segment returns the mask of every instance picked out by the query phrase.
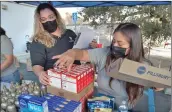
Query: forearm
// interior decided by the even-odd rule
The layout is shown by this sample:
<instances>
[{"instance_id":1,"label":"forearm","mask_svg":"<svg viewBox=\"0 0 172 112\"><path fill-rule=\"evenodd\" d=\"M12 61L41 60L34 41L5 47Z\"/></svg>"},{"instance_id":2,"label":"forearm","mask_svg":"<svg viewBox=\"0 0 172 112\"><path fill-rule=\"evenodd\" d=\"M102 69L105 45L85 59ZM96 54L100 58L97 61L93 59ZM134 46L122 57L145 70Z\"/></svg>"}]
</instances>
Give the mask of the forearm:
<instances>
[{"instance_id":1,"label":"forearm","mask_svg":"<svg viewBox=\"0 0 172 112\"><path fill-rule=\"evenodd\" d=\"M76 49L72 49L73 53L74 51L75 56L75 60L78 60L88 62L89 60L88 51L86 50Z\"/></svg>"},{"instance_id":2,"label":"forearm","mask_svg":"<svg viewBox=\"0 0 172 112\"><path fill-rule=\"evenodd\" d=\"M9 60L5 60L1 65L1 71L5 70L7 68L13 64L13 59Z\"/></svg>"},{"instance_id":3,"label":"forearm","mask_svg":"<svg viewBox=\"0 0 172 112\"><path fill-rule=\"evenodd\" d=\"M33 68L33 70L37 77L38 76L39 78L39 76L43 71L44 73L44 68L42 66L38 65L34 65Z\"/></svg>"}]
</instances>

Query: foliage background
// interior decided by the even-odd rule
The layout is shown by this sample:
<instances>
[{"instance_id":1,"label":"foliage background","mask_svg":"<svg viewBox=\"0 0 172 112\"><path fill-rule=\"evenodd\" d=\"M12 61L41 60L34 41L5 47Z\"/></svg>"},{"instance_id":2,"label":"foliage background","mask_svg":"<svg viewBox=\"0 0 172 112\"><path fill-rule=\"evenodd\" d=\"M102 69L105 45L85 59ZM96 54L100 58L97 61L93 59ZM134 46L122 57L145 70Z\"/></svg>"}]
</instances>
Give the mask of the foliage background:
<instances>
[{"instance_id":1,"label":"foliage background","mask_svg":"<svg viewBox=\"0 0 172 112\"><path fill-rule=\"evenodd\" d=\"M107 28L108 27L110 27L114 29L114 24L125 22L132 22L138 24L142 30L143 38L145 44L149 44L148 43L152 46L158 46L163 42L169 40L171 37L170 27L171 23L171 18L170 20L171 14L171 7L166 5L163 5L159 6L139 6L131 7L125 6L105 7L94 7L86 8L79 12L80 15L84 17L83 21L87 21L91 24L90 25L95 27L96 28L101 25L106 24L108 24Z\"/></svg>"}]
</instances>

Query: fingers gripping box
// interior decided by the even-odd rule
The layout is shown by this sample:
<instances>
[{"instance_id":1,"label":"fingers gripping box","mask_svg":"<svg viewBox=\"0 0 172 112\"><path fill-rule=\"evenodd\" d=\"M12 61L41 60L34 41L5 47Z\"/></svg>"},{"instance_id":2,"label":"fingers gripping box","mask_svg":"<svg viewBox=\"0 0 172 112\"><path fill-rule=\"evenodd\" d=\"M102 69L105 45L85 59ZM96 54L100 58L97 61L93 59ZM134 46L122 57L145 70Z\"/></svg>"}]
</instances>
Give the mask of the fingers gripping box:
<instances>
[{"instance_id":1,"label":"fingers gripping box","mask_svg":"<svg viewBox=\"0 0 172 112\"><path fill-rule=\"evenodd\" d=\"M47 73L49 76L50 81L50 85L58 88L61 88L61 77L62 71L57 71L53 69L51 69L47 71Z\"/></svg>"}]
</instances>

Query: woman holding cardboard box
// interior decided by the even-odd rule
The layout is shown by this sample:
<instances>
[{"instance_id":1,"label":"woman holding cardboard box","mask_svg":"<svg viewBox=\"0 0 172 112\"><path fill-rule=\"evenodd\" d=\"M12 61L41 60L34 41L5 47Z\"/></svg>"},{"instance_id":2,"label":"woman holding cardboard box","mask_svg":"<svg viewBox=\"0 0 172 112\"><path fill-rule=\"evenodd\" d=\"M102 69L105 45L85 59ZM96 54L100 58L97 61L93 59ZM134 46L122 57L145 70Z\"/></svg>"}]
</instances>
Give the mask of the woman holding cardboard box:
<instances>
[{"instance_id":1,"label":"woman holding cardboard box","mask_svg":"<svg viewBox=\"0 0 172 112\"><path fill-rule=\"evenodd\" d=\"M46 3L41 3L37 8L35 12L35 19L34 34L33 39L30 50L31 60L33 68L34 73L38 76L40 82L45 85L49 84L49 79L46 73L46 69L47 70L54 67L53 66L56 61L57 60L52 60L52 56L57 55L63 53L68 50L73 48L74 42L76 37L77 37L75 33L72 30L66 29L62 19L58 11L50 4ZM79 60L78 62L77 60L76 64L80 64Z\"/></svg>"},{"instance_id":2,"label":"woman holding cardboard box","mask_svg":"<svg viewBox=\"0 0 172 112\"><path fill-rule=\"evenodd\" d=\"M110 47L95 49L87 50L73 49L69 50L63 54L61 55L54 56L53 59L59 59L56 63L56 65L60 67L64 66L64 65L68 67L69 71L75 59L76 60L80 60L88 62L89 61L96 65L98 68L98 80L97 78L98 86L98 92L112 96L116 97L116 102L118 106L120 104L122 100L128 100L129 107L132 108L135 104L137 100L141 97L143 93L144 87L139 85L127 82L109 77L106 73L106 71L111 63L115 62L117 59L126 58L135 61L140 62L144 62L145 58L144 57L143 45L142 40L140 28L135 24L131 23L121 23L115 30L113 34L113 40Z\"/></svg>"}]
</instances>

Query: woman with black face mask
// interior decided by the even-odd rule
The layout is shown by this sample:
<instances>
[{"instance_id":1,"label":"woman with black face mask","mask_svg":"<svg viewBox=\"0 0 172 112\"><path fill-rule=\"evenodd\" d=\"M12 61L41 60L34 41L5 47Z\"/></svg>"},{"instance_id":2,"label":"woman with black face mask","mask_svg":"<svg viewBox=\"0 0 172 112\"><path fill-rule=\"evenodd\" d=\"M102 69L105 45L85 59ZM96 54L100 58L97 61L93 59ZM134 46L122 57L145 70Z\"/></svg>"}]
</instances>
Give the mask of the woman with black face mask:
<instances>
[{"instance_id":1,"label":"woman with black face mask","mask_svg":"<svg viewBox=\"0 0 172 112\"><path fill-rule=\"evenodd\" d=\"M38 76L40 83L43 83L41 84L45 85L49 84L49 79L46 73L46 69L47 70L54 67L53 66L56 61L51 58L55 55L58 55L63 53L70 49L74 48L73 47L76 36L76 35L72 30L66 29L62 19L58 11L50 4L46 3L42 3L37 7L35 11L34 34L33 39L30 50L31 60L33 68L34 73ZM80 64L79 60L74 63L79 64Z\"/></svg>"},{"instance_id":2,"label":"woman with black face mask","mask_svg":"<svg viewBox=\"0 0 172 112\"><path fill-rule=\"evenodd\" d=\"M118 26L115 30L113 34L113 40L110 47L101 48L88 50L73 49L69 50L61 55L54 56L53 59L59 58L59 59L56 63L56 65L60 67L64 66L64 65L68 67L68 71L73 63L75 59L80 60L93 63L93 64L97 66L98 70L98 75L97 79L98 87L98 92L101 93L115 97L115 99L117 106L120 105L121 101L124 100L128 100L129 105L130 109L135 105L137 100L142 96L144 87L139 85L112 78L108 76L106 72L107 72L109 65L113 64L115 62L119 62L116 60L122 60L125 58L135 61L143 63L145 62L144 54L143 50L143 46L140 28L135 24L131 23L123 23ZM119 63L115 63L119 65L121 64Z\"/></svg>"}]
</instances>

